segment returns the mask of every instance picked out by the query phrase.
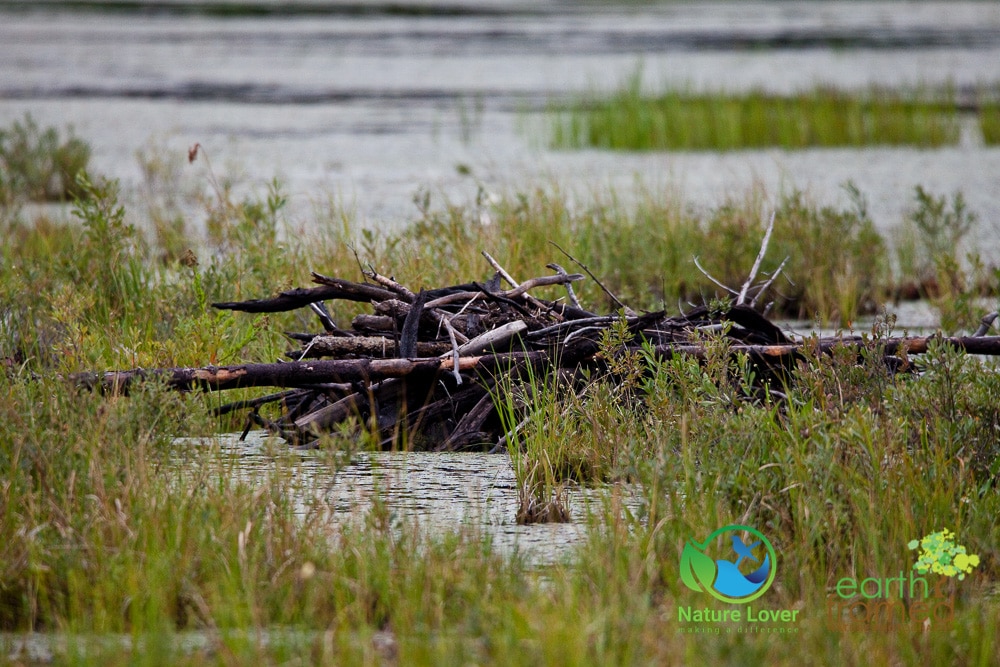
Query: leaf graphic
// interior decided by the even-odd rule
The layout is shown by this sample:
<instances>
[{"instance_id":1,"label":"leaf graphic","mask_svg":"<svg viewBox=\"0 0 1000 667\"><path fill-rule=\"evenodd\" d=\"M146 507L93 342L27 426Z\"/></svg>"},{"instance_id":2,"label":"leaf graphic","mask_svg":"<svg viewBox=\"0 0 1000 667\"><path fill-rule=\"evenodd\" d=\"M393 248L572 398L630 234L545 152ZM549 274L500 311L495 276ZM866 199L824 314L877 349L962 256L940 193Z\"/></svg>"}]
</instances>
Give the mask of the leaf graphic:
<instances>
[{"instance_id":1,"label":"leaf graphic","mask_svg":"<svg viewBox=\"0 0 1000 667\"><path fill-rule=\"evenodd\" d=\"M716 575L716 566L715 562L692 544L687 542L683 551L680 565L682 582L689 588L698 592L709 592Z\"/></svg>"}]
</instances>

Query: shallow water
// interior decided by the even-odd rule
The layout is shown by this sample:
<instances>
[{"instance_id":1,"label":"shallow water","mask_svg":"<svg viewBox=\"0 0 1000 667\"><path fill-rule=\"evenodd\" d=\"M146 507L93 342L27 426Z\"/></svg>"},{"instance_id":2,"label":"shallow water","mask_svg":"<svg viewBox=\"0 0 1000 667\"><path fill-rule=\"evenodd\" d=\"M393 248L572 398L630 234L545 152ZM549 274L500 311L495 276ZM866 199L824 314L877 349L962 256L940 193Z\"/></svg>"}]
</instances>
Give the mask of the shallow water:
<instances>
[{"instance_id":1,"label":"shallow water","mask_svg":"<svg viewBox=\"0 0 1000 667\"><path fill-rule=\"evenodd\" d=\"M571 517L570 523L517 525L518 491L511 460L507 454L436 452L366 452L353 455L349 464L337 471L323 453L304 451L293 454L297 459L291 466L296 505L302 514L318 510L340 523L361 521L378 500L394 524L434 532L452 532L465 528L490 539L496 553L518 554L535 567L570 560L574 548L585 539L590 515L601 516L603 504L614 492L628 510L635 511L639 504L638 490L620 484L599 489L569 488L566 495ZM182 470L201 463L191 456L202 456L201 447L208 447L219 455L234 479L262 485L280 460L286 466L288 453L284 441L257 430L240 443L238 434L227 434L207 439L179 439L178 468ZM195 445L195 455L185 446Z\"/></svg>"},{"instance_id":2,"label":"shallow water","mask_svg":"<svg viewBox=\"0 0 1000 667\"><path fill-rule=\"evenodd\" d=\"M886 232L904 217L917 183L941 194L961 189L984 223L976 244L988 261L1000 254L1000 148L984 148L970 132L959 146L933 150L887 148L717 153L619 153L547 150L540 134L528 132L549 98L618 86L641 65L644 85L736 90L759 87L783 92L824 83L846 87L953 84L962 90L997 80L996 65L1000 60L1000 4L976 2L765 2L596 5L558 2L524 3L465 2L454 3L359 3L369 11L348 11L335 2L316 2L317 13L262 18L170 13L135 13L0 11L0 123L5 124L30 111L43 124L71 125L95 147L94 168L119 177L138 194L142 176L134 153L153 145L180 164L192 143L202 143L218 176L259 188L277 174L292 196L291 227L317 228L317 208L344 207L369 226L399 227L417 215L411 199L419 187L461 204L473 200L480 185L490 191L520 190L554 182L580 202L611 189L627 198L637 186L673 192L700 208L759 184L773 196L784 188L801 187L823 203L845 203L840 186L851 178L868 194L874 219ZM181 171L203 189L209 188L206 166L201 161ZM408 15L399 9L417 4L429 15Z\"/></svg>"}]
</instances>

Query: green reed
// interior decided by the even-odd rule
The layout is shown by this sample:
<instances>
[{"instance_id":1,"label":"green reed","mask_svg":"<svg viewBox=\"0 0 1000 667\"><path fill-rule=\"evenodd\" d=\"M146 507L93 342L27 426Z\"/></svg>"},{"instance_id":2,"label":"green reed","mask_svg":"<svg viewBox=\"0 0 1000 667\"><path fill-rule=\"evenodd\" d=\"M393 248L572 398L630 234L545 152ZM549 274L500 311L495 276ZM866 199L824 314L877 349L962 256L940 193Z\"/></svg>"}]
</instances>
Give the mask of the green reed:
<instances>
[{"instance_id":1,"label":"green reed","mask_svg":"<svg viewBox=\"0 0 1000 667\"><path fill-rule=\"evenodd\" d=\"M983 102L980 108L979 115L979 124L983 137L984 141L987 145L994 146L1000 144L1000 101L994 99Z\"/></svg>"},{"instance_id":2,"label":"green reed","mask_svg":"<svg viewBox=\"0 0 1000 667\"><path fill-rule=\"evenodd\" d=\"M770 147L795 148L885 145L941 146L958 142L958 111L952 93L900 92L878 89L858 93L825 88L784 96L756 90L745 93L670 91L655 96L644 93L636 76L625 87L607 96L589 95L567 105L552 105L551 145L561 148L595 147L617 150L735 150Z\"/></svg>"}]
</instances>

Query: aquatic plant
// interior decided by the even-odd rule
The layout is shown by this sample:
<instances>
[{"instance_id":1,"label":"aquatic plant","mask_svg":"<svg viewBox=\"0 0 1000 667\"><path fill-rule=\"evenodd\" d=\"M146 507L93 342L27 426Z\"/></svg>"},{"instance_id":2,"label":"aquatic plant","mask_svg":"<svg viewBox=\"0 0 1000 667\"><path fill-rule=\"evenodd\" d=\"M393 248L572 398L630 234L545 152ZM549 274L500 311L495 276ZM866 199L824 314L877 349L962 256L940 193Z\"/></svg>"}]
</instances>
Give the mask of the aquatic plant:
<instances>
[{"instance_id":1,"label":"aquatic plant","mask_svg":"<svg viewBox=\"0 0 1000 667\"><path fill-rule=\"evenodd\" d=\"M778 95L759 90L744 93L669 91L656 95L647 94L641 87L641 77L637 73L619 90L609 95L591 93L573 102L551 104L551 145L558 148L596 147L617 150L732 150L769 147L791 148L884 145L939 146L958 142L958 113L952 92L899 92L882 89L855 92L824 88L788 95Z\"/></svg>"},{"instance_id":2,"label":"aquatic plant","mask_svg":"<svg viewBox=\"0 0 1000 667\"><path fill-rule=\"evenodd\" d=\"M980 108L979 119L980 128L985 144L991 146L1000 144L1000 102L994 100L984 102Z\"/></svg>"}]
</instances>

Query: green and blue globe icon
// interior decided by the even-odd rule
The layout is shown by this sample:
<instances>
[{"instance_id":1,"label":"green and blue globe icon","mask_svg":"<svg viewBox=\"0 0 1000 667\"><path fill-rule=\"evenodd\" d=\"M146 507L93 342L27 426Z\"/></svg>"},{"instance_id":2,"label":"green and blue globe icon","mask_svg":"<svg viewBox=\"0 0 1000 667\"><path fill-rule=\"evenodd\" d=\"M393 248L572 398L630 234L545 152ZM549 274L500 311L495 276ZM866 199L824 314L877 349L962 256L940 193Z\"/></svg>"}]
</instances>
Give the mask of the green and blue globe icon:
<instances>
[{"instance_id":1,"label":"green and blue globe icon","mask_svg":"<svg viewBox=\"0 0 1000 667\"><path fill-rule=\"evenodd\" d=\"M681 575L683 583L692 590L709 593L718 600L728 603L745 603L756 599L765 593L773 582L776 574L776 552L767 538L759 531L751 527L739 525L729 525L713 531L704 542L689 540L684 547L681 559Z\"/></svg>"}]
</instances>

